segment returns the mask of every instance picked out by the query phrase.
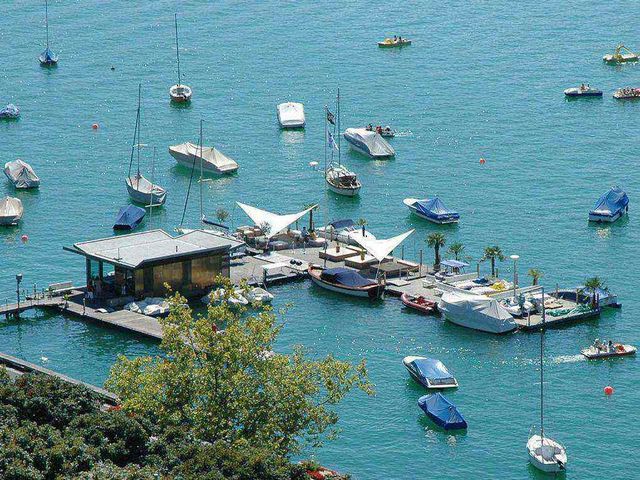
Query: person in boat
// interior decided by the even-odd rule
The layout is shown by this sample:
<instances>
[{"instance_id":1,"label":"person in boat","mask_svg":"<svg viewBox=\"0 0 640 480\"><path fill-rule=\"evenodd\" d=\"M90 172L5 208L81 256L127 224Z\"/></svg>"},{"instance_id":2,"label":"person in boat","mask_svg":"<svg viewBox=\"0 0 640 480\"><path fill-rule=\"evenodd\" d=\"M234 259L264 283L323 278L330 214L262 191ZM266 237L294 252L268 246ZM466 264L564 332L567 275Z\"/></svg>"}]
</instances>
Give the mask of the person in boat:
<instances>
[{"instance_id":1,"label":"person in boat","mask_svg":"<svg viewBox=\"0 0 640 480\"><path fill-rule=\"evenodd\" d=\"M381 126L377 126L376 129L376 133L381 134L382 134L382 128Z\"/></svg>"},{"instance_id":2,"label":"person in boat","mask_svg":"<svg viewBox=\"0 0 640 480\"><path fill-rule=\"evenodd\" d=\"M615 353L616 351L615 345L613 344L612 340L609 340L608 343L608 352L611 353Z\"/></svg>"},{"instance_id":3,"label":"person in boat","mask_svg":"<svg viewBox=\"0 0 640 480\"><path fill-rule=\"evenodd\" d=\"M398 42L401 43L402 42L402 38L400 35L398 38Z\"/></svg>"},{"instance_id":4,"label":"person in boat","mask_svg":"<svg viewBox=\"0 0 640 480\"><path fill-rule=\"evenodd\" d=\"M370 123L366 128L367 131L373 131L373 125Z\"/></svg>"},{"instance_id":5,"label":"person in boat","mask_svg":"<svg viewBox=\"0 0 640 480\"><path fill-rule=\"evenodd\" d=\"M394 35L393 40L395 43L398 39L396 35Z\"/></svg>"},{"instance_id":6,"label":"person in boat","mask_svg":"<svg viewBox=\"0 0 640 480\"><path fill-rule=\"evenodd\" d=\"M593 345L596 350L598 353L602 350L604 346L600 340L598 339L596 339Z\"/></svg>"}]
</instances>

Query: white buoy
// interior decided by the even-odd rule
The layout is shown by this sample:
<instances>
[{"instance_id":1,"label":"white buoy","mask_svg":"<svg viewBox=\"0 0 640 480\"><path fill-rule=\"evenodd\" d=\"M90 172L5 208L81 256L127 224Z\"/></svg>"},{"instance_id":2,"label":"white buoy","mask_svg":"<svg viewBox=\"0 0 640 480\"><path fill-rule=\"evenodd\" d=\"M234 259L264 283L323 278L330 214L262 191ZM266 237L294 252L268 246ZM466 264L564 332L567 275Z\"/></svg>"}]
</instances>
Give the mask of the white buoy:
<instances>
[{"instance_id":1,"label":"white buoy","mask_svg":"<svg viewBox=\"0 0 640 480\"><path fill-rule=\"evenodd\" d=\"M317 167L319 164L319 162L315 161L311 161L310 163L309 161L309 166L313 167Z\"/></svg>"}]
</instances>

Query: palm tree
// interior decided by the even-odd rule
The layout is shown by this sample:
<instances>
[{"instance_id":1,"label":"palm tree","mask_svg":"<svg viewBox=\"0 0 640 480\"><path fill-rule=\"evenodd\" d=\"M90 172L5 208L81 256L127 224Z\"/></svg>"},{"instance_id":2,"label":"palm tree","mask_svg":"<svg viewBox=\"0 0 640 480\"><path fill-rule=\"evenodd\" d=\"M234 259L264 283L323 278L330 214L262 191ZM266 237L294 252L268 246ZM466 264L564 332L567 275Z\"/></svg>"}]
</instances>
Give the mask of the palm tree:
<instances>
[{"instance_id":1,"label":"palm tree","mask_svg":"<svg viewBox=\"0 0 640 480\"><path fill-rule=\"evenodd\" d=\"M480 261L484 261L489 259L491 263L491 273L492 277L495 277L495 263L496 259L502 262L505 258L499 246L489 246L485 247L483 256Z\"/></svg>"},{"instance_id":2,"label":"palm tree","mask_svg":"<svg viewBox=\"0 0 640 480\"><path fill-rule=\"evenodd\" d=\"M528 276L532 277L532 285L534 286L538 285L539 279L543 277L544 275L542 271L538 269L533 268L528 270Z\"/></svg>"},{"instance_id":3,"label":"palm tree","mask_svg":"<svg viewBox=\"0 0 640 480\"><path fill-rule=\"evenodd\" d=\"M440 248L445 245L446 241L445 235L439 232L435 232L428 235L426 241L429 247L434 248L434 270L439 272L441 259L440 256Z\"/></svg>"},{"instance_id":4,"label":"palm tree","mask_svg":"<svg viewBox=\"0 0 640 480\"><path fill-rule=\"evenodd\" d=\"M368 223L368 221L364 218L362 217L357 220L356 224L361 227L363 237L364 235L365 237L365 227Z\"/></svg>"},{"instance_id":5,"label":"palm tree","mask_svg":"<svg viewBox=\"0 0 640 480\"><path fill-rule=\"evenodd\" d=\"M311 209L309 213L309 232L313 232L314 231L313 212L319 208L319 204L309 203L311 204L306 204L303 206L303 210Z\"/></svg>"},{"instance_id":6,"label":"palm tree","mask_svg":"<svg viewBox=\"0 0 640 480\"><path fill-rule=\"evenodd\" d=\"M465 248L463 244L460 242L453 242L455 243L451 244L447 252L453 255L454 255L455 260L459 260L459 256L461 255Z\"/></svg>"},{"instance_id":7,"label":"palm tree","mask_svg":"<svg viewBox=\"0 0 640 480\"><path fill-rule=\"evenodd\" d=\"M597 291L601 290L608 293L609 289L603 279L597 276L585 279L584 286L584 290L590 291L591 298L591 302L595 307Z\"/></svg>"},{"instance_id":8,"label":"palm tree","mask_svg":"<svg viewBox=\"0 0 640 480\"><path fill-rule=\"evenodd\" d=\"M223 208L221 208L216 211L216 216L219 222L222 224L227 220L229 216L229 212Z\"/></svg>"}]
</instances>

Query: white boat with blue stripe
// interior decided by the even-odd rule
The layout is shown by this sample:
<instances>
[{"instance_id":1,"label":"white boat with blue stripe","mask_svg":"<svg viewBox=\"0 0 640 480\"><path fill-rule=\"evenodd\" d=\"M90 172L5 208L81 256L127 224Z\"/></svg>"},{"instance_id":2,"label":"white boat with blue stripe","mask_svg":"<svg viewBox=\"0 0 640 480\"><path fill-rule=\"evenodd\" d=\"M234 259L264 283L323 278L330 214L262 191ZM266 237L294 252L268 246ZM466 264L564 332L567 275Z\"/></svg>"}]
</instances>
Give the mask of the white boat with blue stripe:
<instances>
[{"instance_id":1,"label":"white boat with blue stripe","mask_svg":"<svg viewBox=\"0 0 640 480\"><path fill-rule=\"evenodd\" d=\"M428 199L405 198L403 202L413 213L421 218L428 220L434 223L441 224L455 223L459 222L460 216L458 212L448 209L438 197Z\"/></svg>"}]
</instances>

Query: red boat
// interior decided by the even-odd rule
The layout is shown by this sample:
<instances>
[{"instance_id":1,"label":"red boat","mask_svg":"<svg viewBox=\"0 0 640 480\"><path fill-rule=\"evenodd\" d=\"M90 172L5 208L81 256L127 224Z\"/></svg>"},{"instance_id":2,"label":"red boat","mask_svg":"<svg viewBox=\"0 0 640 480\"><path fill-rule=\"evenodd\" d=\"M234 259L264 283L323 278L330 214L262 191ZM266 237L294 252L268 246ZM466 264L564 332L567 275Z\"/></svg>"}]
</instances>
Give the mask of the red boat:
<instances>
[{"instance_id":1,"label":"red boat","mask_svg":"<svg viewBox=\"0 0 640 480\"><path fill-rule=\"evenodd\" d=\"M413 296L406 293L402 293L401 300L404 305L408 307L419 311L425 314L432 314L437 312L437 306L436 302L428 300L422 296Z\"/></svg>"}]
</instances>

